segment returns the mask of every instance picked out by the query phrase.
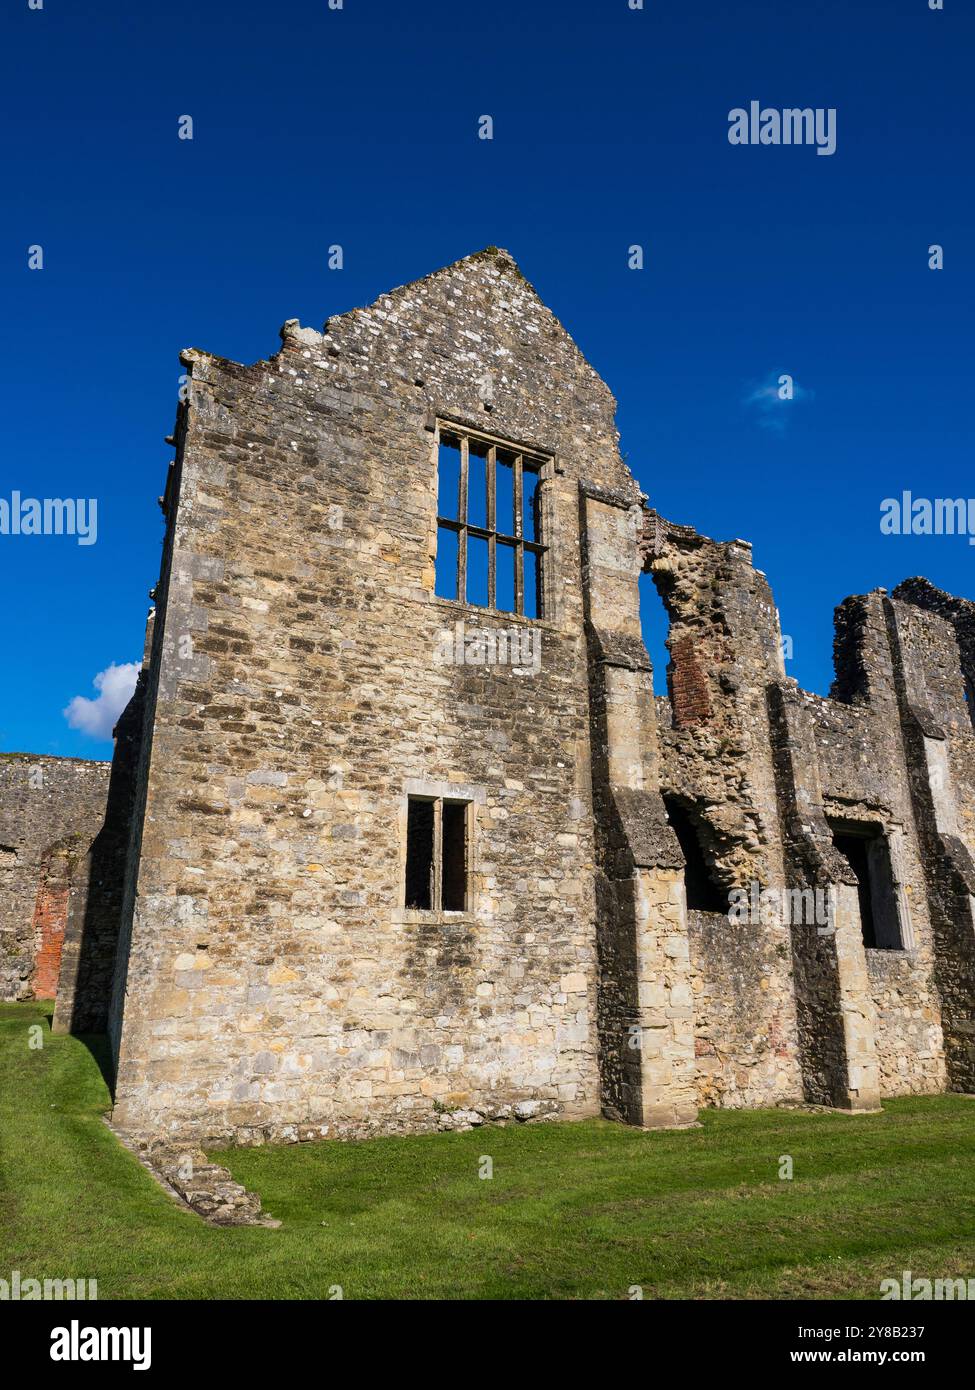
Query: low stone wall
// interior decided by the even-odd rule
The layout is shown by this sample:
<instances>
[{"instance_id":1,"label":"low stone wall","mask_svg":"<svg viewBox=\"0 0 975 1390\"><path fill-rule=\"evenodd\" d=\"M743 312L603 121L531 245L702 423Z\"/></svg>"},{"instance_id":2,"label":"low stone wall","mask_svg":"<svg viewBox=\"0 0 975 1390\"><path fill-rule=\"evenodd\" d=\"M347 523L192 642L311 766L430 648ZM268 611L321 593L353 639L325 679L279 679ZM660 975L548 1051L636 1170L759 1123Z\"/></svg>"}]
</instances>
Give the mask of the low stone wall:
<instances>
[{"instance_id":1,"label":"low stone wall","mask_svg":"<svg viewBox=\"0 0 975 1390\"><path fill-rule=\"evenodd\" d=\"M695 1045L699 1105L738 1108L766 1106L802 1099L802 1085L797 1059L794 1010L790 993L780 984L788 975L790 949L788 931L731 922L724 914L688 911L693 996L695 1008Z\"/></svg>"},{"instance_id":2,"label":"low stone wall","mask_svg":"<svg viewBox=\"0 0 975 1390\"><path fill-rule=\"evenodd\" d=\"M877 1048L882 1096L937 1093L945 1090L945 1067L938 1005L929 988L927 972L909 952L867 949L865 953L870 984L876 1011Z\"/></svg>"}]
</instances>

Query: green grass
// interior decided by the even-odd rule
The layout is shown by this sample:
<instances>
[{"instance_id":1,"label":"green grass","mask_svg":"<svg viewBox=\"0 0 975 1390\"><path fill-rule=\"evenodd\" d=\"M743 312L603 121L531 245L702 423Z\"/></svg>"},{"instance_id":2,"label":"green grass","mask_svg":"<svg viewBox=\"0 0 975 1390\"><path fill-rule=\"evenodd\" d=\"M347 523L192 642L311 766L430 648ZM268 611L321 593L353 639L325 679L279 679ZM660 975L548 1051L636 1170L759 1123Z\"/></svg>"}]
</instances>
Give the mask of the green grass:
<instances>
[{"instance_id":1,"label":"green grass","mask_svg":"<svg viewBox=\"0 0 975 1390\"><path fill-rule=\"evenodd\" d=\"M600 1121L484 1129L463 1134L242 1150L213 1155L259 1194L282 1228L213 1229L173 1203L101 1121L109 1099L97 1062L82 1040L50 1035L47 1005L1 1005L0 1021L0 1277L95 1277L100 1298L320 1298L340 1284L346 1298L625 1298L630 1285L643 1285L646 1298L878 1298L880 1280L907 1269L928 1277L975 1277L975 1102L957 1096L890 1101L881 1115L856 1117L791 1111L704 1112L702 1128L676 1133L644 1133ZM43 1050L28 1049L28 1027L43 1024ZM794 1181L777 1178L781 1154L794 1158ZM494 1178L478 1179L479 1157L493 1158Z\"/></svg>"}]
</instances>

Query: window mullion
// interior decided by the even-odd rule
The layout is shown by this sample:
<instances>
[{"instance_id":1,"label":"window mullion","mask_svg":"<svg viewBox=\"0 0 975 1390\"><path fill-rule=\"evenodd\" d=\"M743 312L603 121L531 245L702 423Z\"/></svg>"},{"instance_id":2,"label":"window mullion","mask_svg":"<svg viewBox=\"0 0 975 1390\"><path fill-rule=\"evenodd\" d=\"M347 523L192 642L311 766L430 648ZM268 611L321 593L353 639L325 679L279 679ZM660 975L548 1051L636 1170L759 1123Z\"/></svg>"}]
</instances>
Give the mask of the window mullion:
<instances>
[{"instance_id":1,"label":"window mullion","mask_svg":"<svg viewBox=\"0 0 975 1390\"><path fill-rule=\"evenodd\" d=\"M488 448L487 467L487 528L490 533L488 544L488 607L494 611L496 607L496 449L493 445Z\"/></svg>"},{"instance_id":2,"label":"window mullion","mask_svg":"<svg viewBox=\"0 0 975 1390\"><path fill-rule=\"evenodd\" d=\"M466 525L467 515L468 470L469 462L469 442L467 436L460 436L460 460L458 510L458 520L462 525Z\"/></svg>"},{"instance_id":3,"label":"window mullion","mask_svg":"<svg viewBox=\"0 0 975 1390\"><path fill-rule=\"evenodd\" d=\"M472 908L473 830L473 801L465 805L464 816L464 908L464 912L470 912Z\"/></svg>"},{"instance_id":4,"label":"window mullion","mask_svg":"<svg viewBox=\"0 0 975 1390\"><path fill-rule=\"evenodd\" d=\"M469 459L469 442L467 436L461 436L461 453L458 510L458 517L461 527L458 538L458 572L457 597L459 602L466 603L467 530L467 514Z\"/></svg>"},{"instance_id":5,"label":"window mullion","mask_svg":"<svg viewBox=\"0 0 975 1390\"><path fill-rule=\"evenodd\" d=\"M434 911L439 913L442 909L442 800L438 798L434 802L434 823L432 871L433 881L431 887L431 904Z\"/></svg>"}]
</instances>

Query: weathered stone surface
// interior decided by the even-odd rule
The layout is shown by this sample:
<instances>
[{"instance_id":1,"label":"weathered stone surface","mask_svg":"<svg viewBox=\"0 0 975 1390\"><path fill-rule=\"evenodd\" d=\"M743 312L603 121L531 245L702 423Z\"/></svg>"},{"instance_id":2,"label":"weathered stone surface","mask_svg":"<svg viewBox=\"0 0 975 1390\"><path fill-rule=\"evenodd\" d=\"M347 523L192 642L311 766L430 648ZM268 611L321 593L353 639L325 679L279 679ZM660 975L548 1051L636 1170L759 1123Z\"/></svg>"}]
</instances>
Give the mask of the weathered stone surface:
<instances>
[{"instance_id":1,"label":"weathered stone surface","mask_svg":"<svg viewBox=\"0 0 975 1390\"><path fill-rule=\"evenodd\" d=\"M119 1057L116 1121L129 1126L218 1134L317 1123L336 1137L439 1126L436 1109L543 1100L570 1116L599 1111L587 672L577 516L580 477L635 492L618 454L612 397L503 252L476 257L333 321L318 345L286 324L280 355L248 369L196 352L185 354L193 385L177 431L177 460L166 498L169 532L149 679L153 704L138 879L114 1028ZM539 672L438 663L442 635L465 611L434 596L436 454L431 415L531 445L554 461L540 487L553 554ZM417 780L476 789L471 911L443 921L404 911L400 899L406 786ZM490 412L481 397L484 374L494 378Z\"/></svg>"}]
</instances>

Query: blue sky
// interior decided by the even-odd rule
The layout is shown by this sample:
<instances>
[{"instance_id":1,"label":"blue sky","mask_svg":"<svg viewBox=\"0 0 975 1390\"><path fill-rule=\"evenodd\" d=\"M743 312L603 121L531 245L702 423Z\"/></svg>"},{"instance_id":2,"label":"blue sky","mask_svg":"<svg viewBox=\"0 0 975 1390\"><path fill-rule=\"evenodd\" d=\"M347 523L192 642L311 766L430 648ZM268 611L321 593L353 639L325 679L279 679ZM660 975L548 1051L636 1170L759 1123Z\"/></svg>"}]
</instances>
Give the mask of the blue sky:
<instances>
[{"instance_id":1,"label":"blue sky","mask_svg":"<svg viewBox=\"0 0 975 1390\"><path fill-rule=\"evenodd\" d=\"M663 3L631 12L627 0L345 1L158 3L107 0L85 7L11 0L0 21L0 87L5 143L0 266L5 325L0 373L5 399L0 495L96 497L99 539L85 548L69 537L0 536L0 627L6 674L0 685L0 749L108 757L112 746L70 727L62 712L107 667L137 661L163 534L159 510L180 371L177 350L190 344L248 362L276 351L278 326L290 316L312 325L488 244L506 246L618 397L623 452L655 507L718 538L747 537L771 582L794 654L787 668L805 687L825 692L831 678L832 609L843 597L917 573L970 598L975 552L964 537L881 536L880 501L905 489L924 497L972 496L972 11L958 0L932 13L926 0ZM835 107L837 150L728 144L728 111L754 100L766 107ZM799 386L796 401L770 405L766 389L787 372ZM928 245L944 245L945 269L928 269ZM328 246L343 245L345 269L328 271ZM27 270L28 246L43 245L44 270ZM495 118L494 141L476 138L481 114ZM628 269L627 247L645 247L645 269ZM660 667L660 633L653 612L647 638ZM183 114L194 119L193 141L176 138Z\"/></svg>"}]
</instances>

